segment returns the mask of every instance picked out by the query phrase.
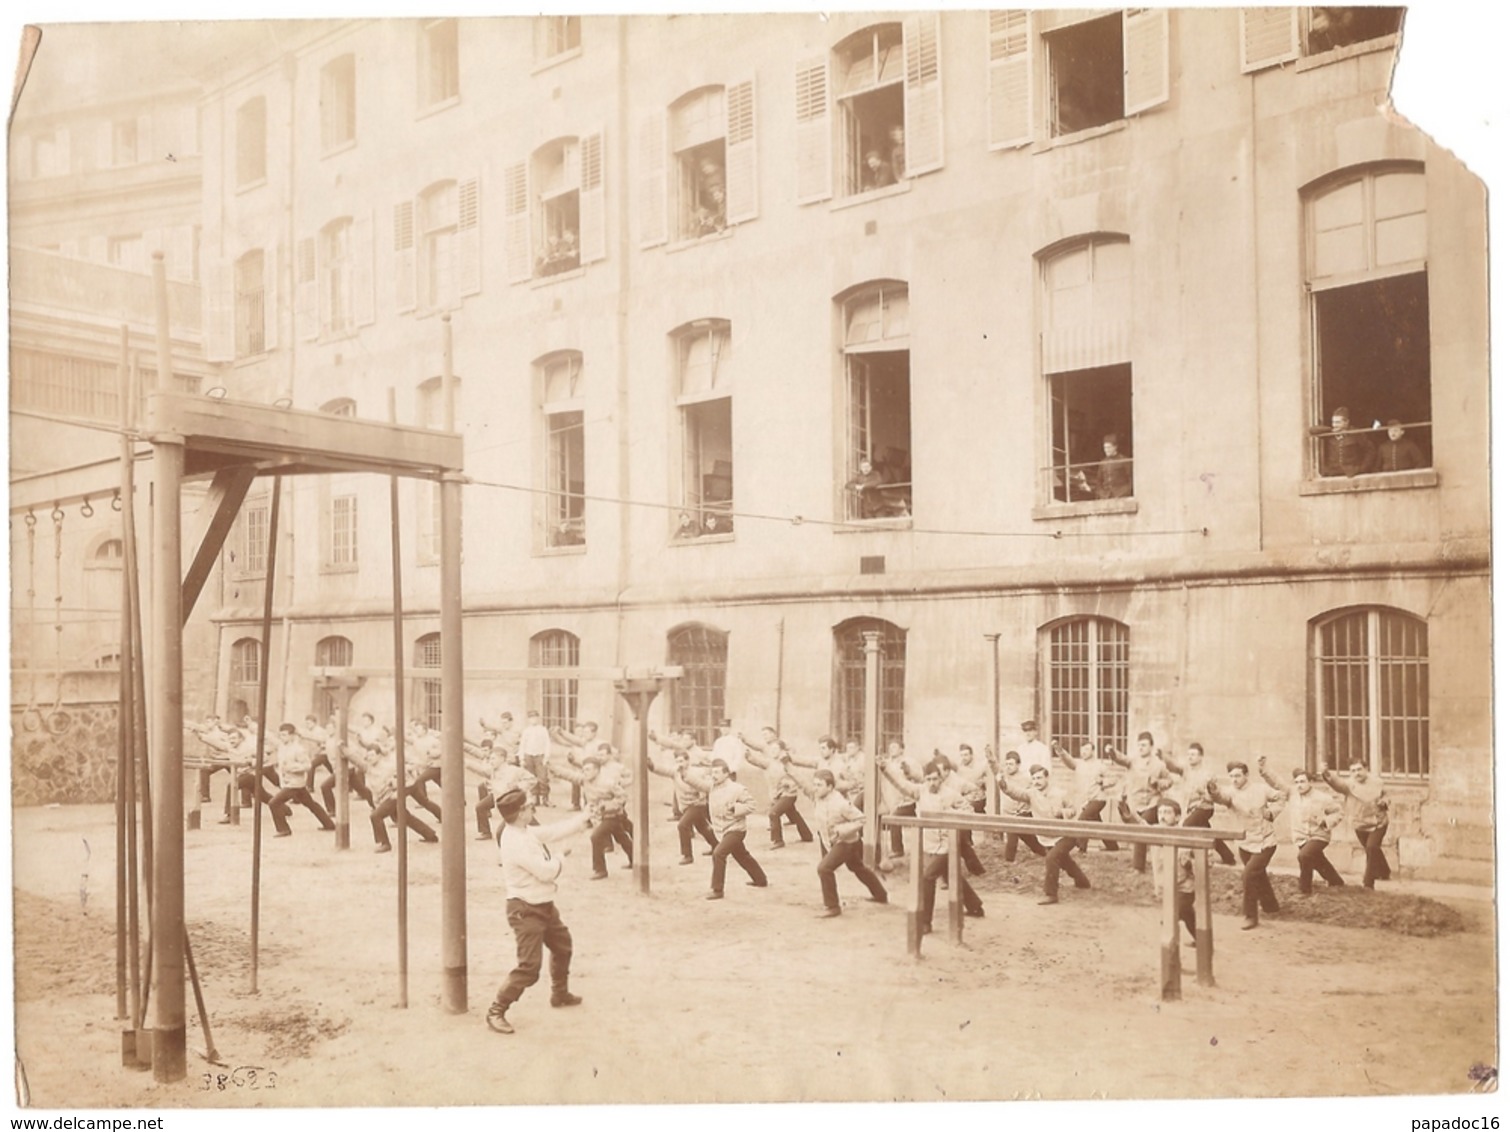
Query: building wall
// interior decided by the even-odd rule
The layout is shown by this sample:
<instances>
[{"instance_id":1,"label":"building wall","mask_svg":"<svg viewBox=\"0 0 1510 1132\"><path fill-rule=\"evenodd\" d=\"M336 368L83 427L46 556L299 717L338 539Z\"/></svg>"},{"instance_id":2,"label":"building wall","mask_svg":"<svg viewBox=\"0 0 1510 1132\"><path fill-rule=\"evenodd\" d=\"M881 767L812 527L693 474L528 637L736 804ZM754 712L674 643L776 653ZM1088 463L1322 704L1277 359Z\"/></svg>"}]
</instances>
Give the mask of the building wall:
<instances>
[{"instance_id":1,"label":"building wall","mask_svg":"<svg viewBox=\"0 0 1510 1132\"><path fill-rule=\"evenodd\" d=\"M944 164L887 193L798 204L795 69L870 23L868 15L582 19L581 50L537 66L524 21L462 21L459 30L459 98L435 110L415 111L420 24L404 21L344 25L273 65L232 77L205 102L207 237L227 264L258 240L277 247L282 319L273 349L236 365L245 388L289 393L301 408L352 397L363 416L419 419L419 385L442 372L440 312L400 312L394 213L438 181L478 178L480 290L450 312L459 427L467 443L465 591L468 664L485 669L526 665L530 635L554 627L578 633L584 666L663 661L667 629L693 619L730 631L729 710L746 727L774 717L803 743L832 726L833 626L854 615L885 617L908 631L906 726L914 750L982 737L991 717L986 632L1002 632L1003 719L1045 714L1040 632L1056 618L1096 614L1128 625L1132 654L1129 725L1172 747L1198 737L1215 753L1300 764L1311 750L1307 626L1322 613L1356 605L1395 607L1427 619L1432 650L1431 785L1400 783L1396 827L1413 862L1488 857L1487 324L1483 187L1419 133L1380 114L1393 57L1389 42L1243 73L1238 11L1169 13L1167 101L1093 131L989 150L988 13L943 13L937 18ZM1428 214L1433 468L1399 480L1321 481L1307 428L1321 423L1306 280L1306 199L1326 177L1392 160L1425 166ZM1135 506L1064 506L1047 499L1049 384L1041 373L1042 260L1068 239L1120 235L1130 242ZM303 712L315 641L339 624L364 665L391 657L388 485L375 479L290 488L286 708ZM912 522L839 528L846 465L841 300L855 285L887 279L909 287ZM689 91L753 80L757 215L715 238L645 247L643 127ZM605 258L572 272L510 283L506 178L544 143L603 131ZM673 537L681 459L673 330L698 317L731 322L734 536L681 542ZM542 550L534 495L545 483L536 359L565 348L583 355L586 546ZM297 247L337 216L371 217L372 320L348 335L300 333ZM435 626L439 571L420 552L423 485L401 484L406 647ZM254 92L269 99L268 183L239 191L225 180L235 106ZM320 153L319 69L349 51L357 60L357 144ZM332 493L358 493L357 569L331 569L318 536ZM222 655L259 609L259 589L235 587L222 611ZM523 681L473 682L467 712L522 706ZM1034 53L1031 83L1043 114L1046 60ZM385 683L372 677L357 702L383 702ZM885 560L880 574L861 573L861 558ZM606 691L583 712L610 714Z\"/></svg>"}]
</instances>

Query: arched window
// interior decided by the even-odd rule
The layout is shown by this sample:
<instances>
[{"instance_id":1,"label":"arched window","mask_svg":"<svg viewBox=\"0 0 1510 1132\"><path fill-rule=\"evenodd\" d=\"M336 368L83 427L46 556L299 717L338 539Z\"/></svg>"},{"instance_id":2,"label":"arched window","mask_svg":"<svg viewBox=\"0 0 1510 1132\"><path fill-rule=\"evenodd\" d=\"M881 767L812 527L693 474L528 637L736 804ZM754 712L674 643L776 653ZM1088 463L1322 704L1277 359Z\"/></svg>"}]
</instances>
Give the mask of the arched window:
<instances>
[{"instance_id":1,"label":"arched window","mask_svg":"<svg viewBox=\"0 0 1510 1132\"><path fill-rule=\"evenodd\" d=\"M650 247L667 241L669 213L671 240L693 240L722 233L727 226L751 220L757 215L756 123L753 79L722 86L710 85L691 90L662 110L652 111L641 123L638 148L643 163L640 184L640 245Z\"/></svg>"},{"instance_id":2,"label":"arched window","mask_svg":"<svg viewBox=\"0 0 1510 1132\"><path fill-rule=\"evenodd\" d=\"M321 405L318 411L331 415L343 417L356 417L356 403L353 398L343 397L331 400Z\"/></svg>"},{"instance_id":3,"label":"arched window","mask_svg":"<svg viewBox=\"0 0 1510 1132\"><path fill-rule=\"evenodd\" d=\"M834 681L831 713L834 735L841 743L850 738L862 738L865 732L866 663L864 633L879 632L880 659L878 699L880 712L878 746L881 750L892 741L903 742L906 662L906 631L891 623L877 618L855 618L834 628Z\"/></svg>"},{"instance_id":4,"label":"arched window","mask_svg":"<svg viewBox=\"0 0 1510 1132\"><path fill-rule=\"evenodd\" d=\"M1307 197L1307 278L1314 350L1311 361L1315 474L1321 477L1344 477L1430 468L1432 461L1431 353L1427 269L1426 177L1419 165L1390 164L1327 182Z\"/></svg>"},{"instance_id":5,"label":"arched window","mask_svg":"<svg viewBox=\"0 0 1510 1132\"><path fill-rule=\"evenodd\" d=\"M1073 752L1089 741L1099 748L1109 743L1124 752L1128 747L1129 629L1122 623L1102 617L1080 617L1059 622L1041 632L1041 657L1048 712L1048 735Z\"/></svg>"},{"instance_id":6,"label":"arched window","mask_svg":"<svg viewBox=\"0 0 1510 1132\"><path fill-rule=\"evenodd\" d=\"M343 636L327 636L316 643L314 664L321 667L347 667L352 664L354 652L352 641ZM322 724L337 708L339 701L336 694L317 680L315 684L312 707Z\"/></svg>"},{"instance_id":7,"label":"arched window","mask_svg":"<svg viewBox=\"0 0 1510 1132\"><path fill-rule=\"evenodd\" d=\"M543 356L534 362L534 382L539 404L537 459L537 486L543 490L536 497L537 546L547 548L582 547L586 542L585 511L585 398L582 386L583 360L580 351L566 350Z\"/></svg>"},{"instance_id":8,"label":"arched window","mask_svg":"<svg viewBox=\"0 0 1510 1132\"><path fill-rule=\"evenodd\" d=\"M668 665L683 667L683 676L673 685L668 712L669 724L676 729L690 731L700 746L710 747L717 736L717 726L726 713L725 704L728 634L708 626L697 624L675 628L667 636Z\"/></svg>"},{"instance_id":9,"label":"arched window","mask_svg":"<svg viewBox=\"0 0 1510 1132\"><path fill-rule=\"evenodd\" d=\"M92 564L97 567L106 568L120 568L123 560L123 541L118 538L107 538L100 542L94 550L92 557Z\"/></svg>"},{"instance_id":10,"label":"arched window","mask_svg":"<svg viewBox=\"0 0 1510 1132\"><path fill-rule=\"evenodd\" d=\"M676 517L675 537L683 539L733 533L732 353L730 323L721 319L699 319L673 332L677 369L677 383L683 457L682 510Z\"/></svg>"},{"instance_id":11,"label":"arched window","mask_svg":"<svg viewBox=\"0 0 1510 1132\"><path fill-rule=\"evenodd\" d=\"M1041 260L1041 362L1050 416L1048 436L1050 458L1044 472L1046 502L1073 503L1133 497L1133 371L1130 347L1131 311L1131 246L1125 237L1097 235L1059 246Z\"/></svg>"},{"instance_id":12,"label":"arched window","mask_svg":"<svg viewBox=\"0 0 1510 1132\"><path fill-rule=\"evenodd\" d=\"M599 132L556 138L536 148L528 159L504 169L505 266L509 278L515 282L567 273L607 256L604 135Z\"/></svg>"},{"instance_id":13,"label":"arched window","mask_svg":"<svg viewBox=\"0 0 1510 1132\"><path fill-rule=\"evenodd\" d=\"M226 715L230 722L240 726L243 718L255 711L259 700L259 688L262 676L261 651L260 643L257 639L248 637L236 640L231 646Z\"/></svg>"},{"instance_id":14,"label":"arched window","mask_svg":"<svg viewBox=\"0 0 1510 1132\"><path fill-rule=\"evenodd\" d=\"M569 731L575 726L578 708L578 678L573 676L561 678L540 678L529 681L529 705L540 711L543 724L548 728L558 727ZM576 667L580 664L580 641L575 635L564 630L548 630L535 635L530 642L530 668Z\"/></svg>"},{"instance_id":15,"label":"arched window","mask_svg":"<svg viewBox=\"0 0 1510 1132\"><path fill-rule=\"evenodd\" d=\"M878 281L854 289L841 300L847 417L844 441L844 518L848 520L902 519L912 515L912 484L909 295L906 283Z\"/></svg>"},{"instance_id":16,"label":"arched window","mask_svg":"<svg viewBox=\"0 0 1510 1132\"><path fill-rule=\"evenodd\" d=\"M1311 624L1311 655L1314 711L1313 744L1314 760L1342 770L1357 760L1379 775L1424 780L1430 771L1428 627L1426 621L1402 610L1379 607L1330 612Z\"/></svg>"},{"instance_id":17,"label":"arched window","mask_svg":"<svg viewBox=\"0 0 1510 1132\"><path fill-rule=\"evenodd\" d=\"M417 675L415 681L415 704L416 718L432 729L439 729L442 721L442 685L440 679L426 675ZM431 633L418 638L415 643L413 662L416 668L438 670L441 664L441 639L439 633Z\"/></svg>"}]
</instances>

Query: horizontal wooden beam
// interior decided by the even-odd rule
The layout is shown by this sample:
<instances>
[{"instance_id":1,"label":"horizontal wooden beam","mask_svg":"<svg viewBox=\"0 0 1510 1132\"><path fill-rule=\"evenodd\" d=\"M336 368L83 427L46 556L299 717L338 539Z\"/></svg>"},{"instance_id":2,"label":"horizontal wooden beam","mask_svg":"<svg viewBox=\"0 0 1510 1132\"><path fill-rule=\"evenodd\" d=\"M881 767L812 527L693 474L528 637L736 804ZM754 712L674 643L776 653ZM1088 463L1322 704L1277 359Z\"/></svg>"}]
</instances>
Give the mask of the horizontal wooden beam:
<instances>
[{"instance_id":1,"label":"horizontal wooden beam","mask_svg":"<svg viewBox=\"0 0 1510 1132\"><path fill-rule=\"evenodd\" d=\"M879 818L882 827L917 827L1025 834L1052 838L1101 839L1156 845L1172 845L1179 848L1210 849L1219 841L1241 840L1246 834L1242 831L1179 826L1175 827L1125 823L1121 824L1096 821L1053 820L1001 815L930 814L925 817L910 817L884 814Z\"/></svg>"},{"instance_id":2,"label":"horizontal wooden beam","mask_svg":"<svg viewBox=\"0 0 1510 1132\"><path fill-rule=\"evenodd\" d=\"M196 455L252 461L286 458L289 463L313 470L345 471L355 466L402 476L457 472L463 468L463 443L459 433L411 427L254 403L158 391L147 398L146 432L183 437L191 468Z\"/></svg>"}]
</instances>

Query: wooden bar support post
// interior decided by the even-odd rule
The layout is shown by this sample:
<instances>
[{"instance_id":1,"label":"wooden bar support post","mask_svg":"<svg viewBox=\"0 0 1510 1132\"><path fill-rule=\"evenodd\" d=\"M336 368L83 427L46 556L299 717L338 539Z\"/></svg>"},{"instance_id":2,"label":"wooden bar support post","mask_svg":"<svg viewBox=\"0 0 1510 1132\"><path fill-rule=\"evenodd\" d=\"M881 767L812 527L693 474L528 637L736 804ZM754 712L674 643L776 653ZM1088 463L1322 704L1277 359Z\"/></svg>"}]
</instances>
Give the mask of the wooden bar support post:
<instances>
[{"instance_id":1,"label":"wooden bar support post","mask_svg":"<svg viewBox=\"0 0 1510 1132\"><path fill-rule=\"evenodd\" d=\"M1196 911L1196 973L1198 986L1215 986L1213 969L1214 941L1211 912L1209 850L1199 850L1194 855Z\"/></svg>"},{"instance_id":2,"label":"wooden bar support post","mask_svg":"<svg viewBox=\"0 0 1510 1132\"><path fill-rule=\"evenodd\" d=\"M915 959L921 958L922 933L923 867L923 855L922 850L923 832L921 826L910 830L908 837L911 849L909 861L909 903L907 917L908 952Z\"/></svg>"},{"instance_id":3,"label":"wooden bar support post","mask_svg":"<svg viewBox=\"0 0 1510 1132\"><path fill-rule=\"evenodd\" d=\"M1182 998L1181 987L1180 945L1178 906L1177 848L1173 845L1156 845L1152 847L1155 858L1154 866L1162 878L1160 929L1160 993L1162 1001L1176 1001Z\"/></svg>"},{"instance_id":4,"label":"wooden bar support post","mask_svg":"<svg viewBox=\"0 0 1510 1132\"><path fill-rule=\"evenodd\" d=\"M447 1011L459 1014L467 1011L466 888L466 842L468 831L463 734L464 725L461 572L461 477L449 474L442 480L440 494L441 524L440 586L441 590L441 706L442 710L441 861L443 1004ZM449 325L446 321L446 368L450 365Z\"/></svg>"},{"instance_id":5,"label":"wooden bar support post","mask_svg":"<svg viewBox=\"0 0 1510 1132\"><path fill-rule=\"evenodd\" d=\"M881 845L880 815L882 806L881 797L879 714L880 633L876 631L863 631L862 636L865 664L865 682L862 741L864 794L866 801L864 812L863 850L867 866L874 870L879 868L884 857ZM844 744L851 736L837 736L839 744Z\"/></svg>"},{"instance_id":6,"label":"wooden bar support post","mask_svg":"<svg viewBox=\"0 0 1510 1132\"><path fill-rule=\"evenodd\" d=\"M1002 754L1001 745L1000 659L1000 633L985 634L987 640L991 642L992 658L992 749L999 758ZM989 809L992 815L1001 814L1001 792L997 777L994 773L988 775L989 787Z\"/></svg>"},{"instance_id":7,"label":"wooden bar support post","mask_svg":"<svg viewBox=\"0 0 1510 1132\"><path fill-rule=\"evenodd\" d=\"M963 886L960 855L960 843L961 831L957 829L950 829L948 835L947 874L949 882L949 896L948 909L949 935L952 943L959 945L963 943L963 911L961 894Z\"/></svg>"},{"instance_id":8,"label":"wooden bar support post","mask_svg":"<svg viewBox=\"0 0 1510 1132\"><path fill-rule=\"evenodd\" d=\"M155 952L152 965L157 990L152 1051L153 1073L157 1082L174 1083L187 1077L184 937L183 720L183 649L180 611L182 596L180 498L186 448L180 436L154 437L154 530L153 545L154 617L152 622L155 710L151 715L157 799L151 918ZM160 257L154 257L154 282L160 282L163 265Z\"/></svg>"}]
</instances>

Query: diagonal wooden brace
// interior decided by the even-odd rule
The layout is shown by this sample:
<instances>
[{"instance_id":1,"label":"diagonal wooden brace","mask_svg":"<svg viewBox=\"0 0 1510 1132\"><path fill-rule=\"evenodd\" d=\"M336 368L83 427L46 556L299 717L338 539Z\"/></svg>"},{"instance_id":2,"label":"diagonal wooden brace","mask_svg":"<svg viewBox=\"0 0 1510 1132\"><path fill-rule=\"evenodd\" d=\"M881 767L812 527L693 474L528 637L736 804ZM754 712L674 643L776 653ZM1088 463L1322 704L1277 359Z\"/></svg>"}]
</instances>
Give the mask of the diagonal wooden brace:
<instances>
[{"instance_id":1,"label":"diagonal wooden brace","mask_svg":"<svg viewBox=\"0 0 1510 1132\"><path fill-rule=\"evenodd\" d=\"M257 472L257 467L249 464L223 468L216 472L196 518L200 531L194 556L185 576L182 587L182 620L186 625Z\"/></svg>"}]
</instances>

